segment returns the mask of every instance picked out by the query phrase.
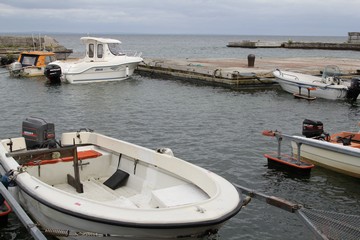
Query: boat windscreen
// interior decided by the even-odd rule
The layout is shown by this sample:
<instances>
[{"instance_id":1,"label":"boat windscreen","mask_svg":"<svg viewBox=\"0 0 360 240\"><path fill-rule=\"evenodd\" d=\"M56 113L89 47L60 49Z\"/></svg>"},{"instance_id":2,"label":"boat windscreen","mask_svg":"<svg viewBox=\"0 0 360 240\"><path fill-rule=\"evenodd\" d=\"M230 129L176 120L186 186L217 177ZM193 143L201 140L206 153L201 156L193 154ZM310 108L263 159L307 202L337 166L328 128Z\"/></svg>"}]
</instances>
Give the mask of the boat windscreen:
<instances>
[{"instance_id":1,"label":"boat windscreen","mask_svg":"<svg viewBox=\"0 0 360 240\"><path fill-rule=\"evenodd\" d=\"M35 66L37 61L38 56L23 55L21 59L21 61L20 61L23 66Z\"/></svg>"},{"instance_id":2,"label":"boat windscreen","mask_svg":"<svg viewBox=\"0 0 360 240\"><path fill-rule=\"evenodd\" d=\"M122 53L121 47L119 43L109 43L108 46L111 53L116 56L124 55L124 53Z\"/></svg>"},{"instance_id":3,"label":"boat windscreen","mask_svg":"<svg viewBox=\"0 0 360 240\"><path fill-rule=\"evenodd\" d=\"M332 77L340 76L341 74L341 72L338 66L333 65L329 65L325 67L322 75L323 78Z\"/></svg>"}]
</instances>

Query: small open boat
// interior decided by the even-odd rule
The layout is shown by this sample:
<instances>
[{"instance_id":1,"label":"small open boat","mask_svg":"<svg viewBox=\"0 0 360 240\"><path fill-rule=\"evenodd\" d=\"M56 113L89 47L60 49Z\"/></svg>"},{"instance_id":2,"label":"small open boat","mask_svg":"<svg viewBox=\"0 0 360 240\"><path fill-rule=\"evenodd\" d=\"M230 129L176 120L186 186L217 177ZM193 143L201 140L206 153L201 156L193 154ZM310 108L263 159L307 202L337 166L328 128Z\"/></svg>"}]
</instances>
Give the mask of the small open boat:
<instances>
[{"instance_id":1,"label":"small open boat","mask_svg":"<svg viewBox=\"0 0 360 240\"><path fill-rule=\"evenodd\" d=\"M334 100L339 99L347 99L353 101L357 99L360 93L360 78L354 78L350 80L346 79L340 78L341 74L339 68L336 66L326 66L321 77L303 74L294 72L284 71L277 69L273 72L276 80L279 84L283 90L293 94L294 97L307 99L309 100L313 100L317 98L321 98Z\"/></svg>"},{"instance_id":2,"label":"small open boat","mask_svg":"<svg viewBox=\"0 0 360 240\"><path fill-rule=\"evenodd\" d=\"M323 122L305 119L303 123L303 135L306 137L296 136L299 141L303 141L300 152L301 158L314 164L340 173L355 177L360 178L360 132L350 132L344 131L332 134L325 134L323 130ZM291 143L294 152L298 152L298 146L293 140Z\"/></svg>"},{"instance_id":3,"label":"small open boat","mask_svg":"<svg viewBox=\"0 0 360 240\"><path fill-rule=\"evenodd\" d=\"M17 61L12 63L8 66L8 71L9 69L10 76L17 77L30 77L43 76L46 65L51 62L56 60L55 53L51 52L43 51L30 51L26 52L21 52L19 56Z\"/></svg>"},{"instance_id":4,"label":"small open boat","mask_svg":"<svg viewBox=\"0 0 360 240\"><path fill-rule=\"evenodd\" d=\"M52 82L66 82L74 84L79 83L104 82L105 81L118 81L126 79L130 77L139 63L144 60L141 57L141 53L135 53L132 55L128 55L123 52L120 47L121 41L114 39L90 37L82 37L81 40L86 46L86 54L84 58L76 61L57 61L49 63L45 70L45 76Z\"/></svg>"},{"instance_id":5,"label":"small open boat","mask_svg":"<svg viewBox=\"0 0 360 240\"><path fill-rule=\"evenodd\" d=\"M212 233L216 233L225 222L239 212L244 203L242 196L232 184L223 178L211 172L175 157L169 149L152 150L90 131L83 131L63 133L61 137L61 147L56 147L54 125L38 118L28 118L23 123L23 136L1 140L0 149L0 162L5 171L15 170L18 192L16 197L27 212L45 229L60 231L70 234L86 233L89 238L103 236L109 239L115 238L130 239L154 239L193 238L207 236Z\"/></svg>"},{"instance_id":6,"label":"small open boat","mask_svg":"<svg viewBox=\"0 0 360 240\"><path fill-rule=\"evenodd\" d=\"M277 155L269 155L268 160L279 162L284 166L288 166L289 162L296 163L296 161L302 165L306 168L310 165L314 165L319 166L341 173L358 178L360 178L360 132L340 132L330 135L324 132L322 122L305 119L303 122L302 134L305 136L289 135L283 134L278 131L271 131L267 130L263 132L264 135L269 136L275 136L278 140L278 151ZM280 151L281 147L281 143L283 139L291 140L292 155L283 159ZM296 169L300 169L300 165Z\"/></svg>"}]
</instances>

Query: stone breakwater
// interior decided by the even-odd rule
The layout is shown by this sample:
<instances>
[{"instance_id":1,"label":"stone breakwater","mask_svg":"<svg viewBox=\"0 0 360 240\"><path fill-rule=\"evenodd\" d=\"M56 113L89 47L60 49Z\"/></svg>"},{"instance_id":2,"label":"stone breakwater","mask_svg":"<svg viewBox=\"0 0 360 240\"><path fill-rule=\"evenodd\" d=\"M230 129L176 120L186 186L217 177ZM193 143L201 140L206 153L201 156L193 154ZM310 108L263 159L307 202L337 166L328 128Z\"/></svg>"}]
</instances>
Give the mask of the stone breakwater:
<instances>
[{"instance_id":1,"label":"stone breakwater","mask_svg":"<svg viewBox=\"0 0 360 240\"><path fill-rule=\"evenodd\" d=\"M239 42L228 42L227 47L253 48L277 48L300 49L312 49L335 50L347 50L360 51L360 44L354 43L336 43L314 42L294 42L290 41L286 42L265 42L257 41L259 42L253 41L243 41Z\"/></svg>"},{"instance_id":2,"label":"stone breakwater","mask_svg":"<svg viewBox=\"0 0 360 240\"><path fill-rule=\"evenodd\" d=\"M64 59L68 57L72 52L72 50L66 48L58 43L56 39L46 36L41 37L25 36L0 36L0 52L1 62L3 65L13 61L17 58L20 52L26 51L41 50L50 51L55 53L58 59Z\"/></svg>"}]
</instances>

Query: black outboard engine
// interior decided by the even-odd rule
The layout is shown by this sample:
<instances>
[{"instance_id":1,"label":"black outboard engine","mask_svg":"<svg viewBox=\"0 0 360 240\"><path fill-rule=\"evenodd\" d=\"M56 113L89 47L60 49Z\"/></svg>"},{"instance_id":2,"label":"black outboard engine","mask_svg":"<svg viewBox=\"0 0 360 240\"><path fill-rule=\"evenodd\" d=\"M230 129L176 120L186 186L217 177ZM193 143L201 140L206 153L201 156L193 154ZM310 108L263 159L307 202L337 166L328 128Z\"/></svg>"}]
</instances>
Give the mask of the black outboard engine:
<instances>
[{"instance_id":1,"label":"black outboard engine","mask_svg":"<svg viewBox=\"0 0 360 240\"><path fill-rule=\"evenodd\" d=\"M306 118L303 122L302 134L306 137L309 138L320 137L323 133L323 123L319 121L315 121L307 119Z\"/></svg>"},{"instance_id":2,"label":"black outboard engine","mask_svg":"<svg viewBox=\"0 0 360 240\"><path fill-rule=\"evenodd\" d=\"M44 74L48 80L52 83L60 83L61 81L60 76L61 78L62 73L61 68L59 65L53 64L49 64L45 67Z\"/></svg>"},{"instance_id":3,"label":"black outboard engine","mask_svg":"<svg viewBox=\"0 0 360 240\"><path fill-rule=\"evenodd\" d=\"M351 85L348 90L346 97L347 99L352 101L356 101L356 100L360 93L360 78L352 78L351 81Z\"/></svg>"},{"instance_id":4,"label":"black outboard engine","mask_svg":"<svg viewBox=\"0 0 360 240\"><path fill-rule=\"evenodd\" d=\"M48 123L44 120L40 118L31 117L22 122L22 135L25 139L27 149L46 148L46 147L51 148L55 148L56 146L55 135L55 127L53 123Z\"/></svg>"}]
</instances>

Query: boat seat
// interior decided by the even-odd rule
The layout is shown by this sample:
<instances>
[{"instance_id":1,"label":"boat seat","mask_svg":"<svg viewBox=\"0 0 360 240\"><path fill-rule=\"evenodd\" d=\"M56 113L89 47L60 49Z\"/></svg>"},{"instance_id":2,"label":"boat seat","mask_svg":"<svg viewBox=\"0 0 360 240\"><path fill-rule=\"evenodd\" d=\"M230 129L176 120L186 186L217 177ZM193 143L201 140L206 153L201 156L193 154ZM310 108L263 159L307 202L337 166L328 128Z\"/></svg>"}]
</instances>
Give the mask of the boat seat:
<instances>
[{"instance_id":1,"label":"boat seat","mask_svg":"<svg viewBox=\"0 0 360 240\"><path fill-rule=\"evenodd\" d=\"M110 188L114 190L115 190L120 187L123 186L127 179L128 179L129 175L128 173L119 169L117 169L117 171L109 178L104 182L104 186L105 185Z\"/></svg>"},{"instance_id":2,"label":"boat seat","mask_svg":"<svg viewBox=\"0 0 360 240\"><path fill-rule=\"evenodd\" d=\"M156 208L165 208L179 206L189 204L191 204L209 199L209 196L199 188L192 184L185 184L154 190L152 192L151 205Z\"/></svg>"},{"instance_id":3,"label":"boat seat","mask_svg":"<svg viewBox=\"0 0 360 240\"><path fill-rule=\"evenodd\" d=\"M73 156L68 156L70 157L56 158L47 160L35 161L37 162L32 161L25 164L23 165L28 166L35 166L49 164L54 164L60 162L69 162L73 161ZM101 153L94 150L86 150L84 151L79 151L77 154L77 156L78 160L82 160L86 159L99 157L103 155Z\"/></svg>"}]
</instances>

